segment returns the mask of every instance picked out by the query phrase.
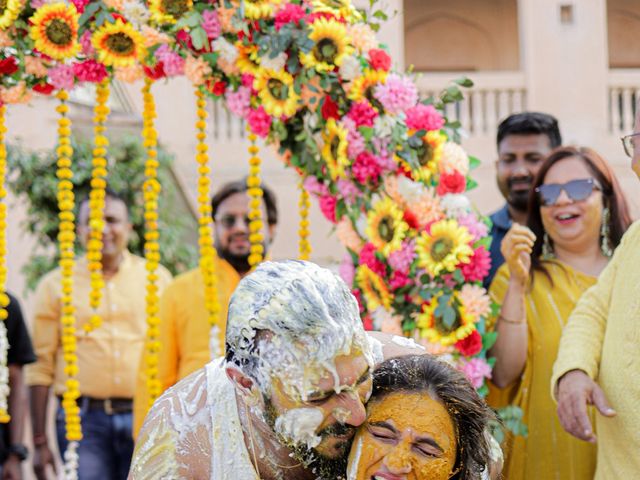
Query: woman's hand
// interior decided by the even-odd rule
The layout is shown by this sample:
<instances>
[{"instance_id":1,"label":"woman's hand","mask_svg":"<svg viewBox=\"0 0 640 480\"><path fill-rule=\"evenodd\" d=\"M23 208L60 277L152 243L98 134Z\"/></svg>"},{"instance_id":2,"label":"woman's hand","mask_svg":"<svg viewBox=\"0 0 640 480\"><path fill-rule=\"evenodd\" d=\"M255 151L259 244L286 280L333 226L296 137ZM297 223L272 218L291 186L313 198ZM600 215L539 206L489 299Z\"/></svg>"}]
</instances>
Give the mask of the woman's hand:
<instances>
[{"instance_id":1,"label":"woman's hand","mask_svg":"<svg viewBox=\"0 0 640 480\"><path fill-rule=\"evenodd\" d=\"M516 223L514 223L504 238L501 244L501 252L509 269L510 273L512 279L522 286L526 285L528 281L531 264L531 254L536 237L534 233L527 227Z\"/></svg>"}]
</instances>

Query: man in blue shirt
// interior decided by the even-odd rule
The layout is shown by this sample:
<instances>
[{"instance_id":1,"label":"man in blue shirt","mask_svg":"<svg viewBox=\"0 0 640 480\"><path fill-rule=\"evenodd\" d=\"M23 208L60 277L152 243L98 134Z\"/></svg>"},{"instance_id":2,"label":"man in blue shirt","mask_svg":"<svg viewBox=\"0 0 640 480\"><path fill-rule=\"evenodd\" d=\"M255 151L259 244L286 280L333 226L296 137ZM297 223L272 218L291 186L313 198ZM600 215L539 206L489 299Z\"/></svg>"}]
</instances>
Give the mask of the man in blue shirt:
<instances>
[{"instance_id":1,"label":"man in blue shirt","mask_svg":"<svg viewBox=\"0 0 640 480\"><path fill-rule=\"evenodd\" d=\"M492 240L490 251L492 264L490 272L484 281L485 289L489 286L498 268L505 262L500 250L500 244L513 222L526 224L530 190L534 178L545 157L550 151L559 146L562 142L557 120L551 115L535 112L522 112L508 117L498 126L497 140L498 158L496 162L497 185L506 201L504 206L490 216L493 225L490 233Z\"/></svg>"}]
</instances>

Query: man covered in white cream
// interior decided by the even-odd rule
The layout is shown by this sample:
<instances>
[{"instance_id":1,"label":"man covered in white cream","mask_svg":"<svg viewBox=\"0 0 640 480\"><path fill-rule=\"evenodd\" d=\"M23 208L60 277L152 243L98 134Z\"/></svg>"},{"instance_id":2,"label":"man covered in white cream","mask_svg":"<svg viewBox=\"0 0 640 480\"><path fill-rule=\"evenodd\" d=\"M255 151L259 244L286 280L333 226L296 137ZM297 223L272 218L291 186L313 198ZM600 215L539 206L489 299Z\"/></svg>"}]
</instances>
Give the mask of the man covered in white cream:
<instances>
[{"instance_id":1,"label":"man covered in white cream","mask_svg":"<svg viewBox=\"0 0 640 480\"><path fill-rule=\"evenodd\" d=\"M374 355L381 357L381 346L372 347L362 326L356 301L344 283L334 273L307 262L290 261L279 263L264 263L241 281L230 301L227 329L227 358L212 361L203 369L191 375L160 397L148 415L138 440L130 479L186 478L193 479L338 479L345 475L347 450L357 427L365 421L365 404L371 392Z\"/></svg>"}]
</instances>

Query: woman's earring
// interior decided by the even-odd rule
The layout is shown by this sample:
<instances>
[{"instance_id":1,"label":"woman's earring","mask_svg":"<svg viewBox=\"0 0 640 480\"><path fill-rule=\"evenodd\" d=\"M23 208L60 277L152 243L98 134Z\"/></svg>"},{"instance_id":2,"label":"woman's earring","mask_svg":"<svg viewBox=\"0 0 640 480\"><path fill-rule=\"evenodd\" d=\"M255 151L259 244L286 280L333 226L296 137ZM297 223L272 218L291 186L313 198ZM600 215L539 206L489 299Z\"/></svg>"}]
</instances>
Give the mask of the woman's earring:
<instances>
[{"instance_id":1,"label":"woman's earring","mask_svg":"<svg viewBox=\"0 0 640 480\"><path fill-rule=\"evenodd\" d=\"M611 257L613 254L613 250L610 237L610 210L608 206L603 209L601 229L600 231L601 241L601 250L603 254L607 257Z\"/></svg>"},{"instance_id":2,"label":"woman's earring","mask_svg":"<svg viewBox=\"0 0 640 480\"><path fill-rule=\"evenodd\" d=\"M542 255L542 259L544 260L548 260L553 258L554 256L553 251L548 234L545 231L543 238Z\"/></svg>"}]
</instances>

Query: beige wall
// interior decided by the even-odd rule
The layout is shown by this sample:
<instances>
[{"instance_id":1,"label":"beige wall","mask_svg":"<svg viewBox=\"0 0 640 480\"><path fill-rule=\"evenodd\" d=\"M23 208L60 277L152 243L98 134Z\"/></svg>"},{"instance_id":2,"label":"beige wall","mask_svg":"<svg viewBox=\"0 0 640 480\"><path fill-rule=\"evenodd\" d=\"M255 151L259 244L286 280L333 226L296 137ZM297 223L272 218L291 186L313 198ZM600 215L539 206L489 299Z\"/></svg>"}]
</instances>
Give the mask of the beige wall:
<instances>
[{"instance_id":1,"label":"beige wall","mask_svg":"<svg viewBox=\"0 0 640 480\"><path fill-rule=\"evenodd\" d=\"M607 9L609 64L611 68L636 68L640 67L640 42L638 42L638 33L640 30L640 2L636 0L607 0Z\"/></svg>"}]
</instances>

